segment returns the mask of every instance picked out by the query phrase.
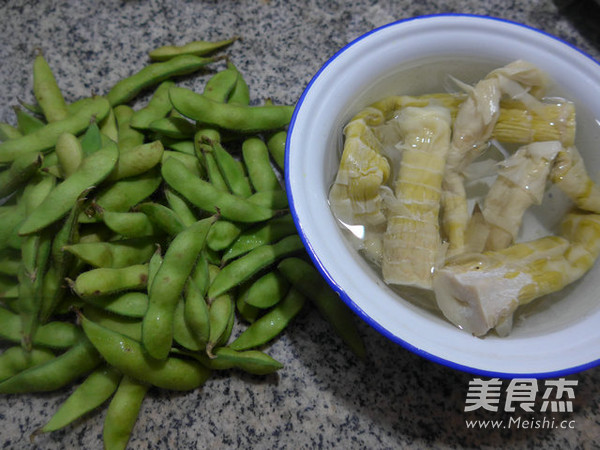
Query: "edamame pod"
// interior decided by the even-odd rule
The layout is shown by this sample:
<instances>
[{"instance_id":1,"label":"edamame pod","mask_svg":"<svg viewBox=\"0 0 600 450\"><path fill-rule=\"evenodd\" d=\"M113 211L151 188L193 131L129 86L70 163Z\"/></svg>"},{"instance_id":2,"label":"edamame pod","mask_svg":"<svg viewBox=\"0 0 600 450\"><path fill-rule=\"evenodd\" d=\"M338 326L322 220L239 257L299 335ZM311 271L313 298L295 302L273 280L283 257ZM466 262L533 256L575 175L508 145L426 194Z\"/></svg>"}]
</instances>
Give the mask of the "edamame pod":
<instances>
[{"instance_id":1,"label":"edamame pod","mask_svg":"<svg viewBox=\"0 0 600 450\"><path fill-rule=\"evenodd\" d=\"M100 297L85 297L85 302L102 309L113 314L138 319L142 319L148 307L148 297L146 293L142 292L133 291L115 295Z\"/></svg>"},{"instance_id":2,"label":"edamame pod","mask_svg":"<svg viewBox=\"0 0 600 450\"><path fill-rule=\"evenodd\" d=\"M50 192L44 200L27 218L19 230L20 235L35 233L61 218L69 212L81 193L99 183L107 177L113 169L118 159L118 151L115 145L110 145L84 159L80 167L71 176L60 183Z\"/></svg>"},{"instance_id":3,"label":"edamame pod","mask_svg":"<svg viewBox=\"0 0 600 450\"><path fill-rule=\"evenodd\" d=\"M34 434L55 431L65 427L72 423L79 418L98 407L112 396L116 390L122 377L121 373L113 367L105 365L98 368L88 375L85 380L81 383L63 403L46 424Z\"/></svg>"},{"instance_id":4,"label":"edamame pod","mask_svg":"<svg viewBox=\"0 0 600 450\"><path fill-rule=\"evenodd\" d=\"M42 165L43 157L41 153L25 153L17 157L7 170L0 172L0 198L4 197L10 194L29 180Z\"/></svg>"},{"instance_id":5,"label":"edamame pod","mask_svg":"<svg viewBox=\"0 0 600 450\"><path fill-rule=\"evenodd\" d=\"M162 264L158 270L149 289L149 306L143 320L143 344L148 354L157 359L163 359L167 357L172 344L173 332L173 315L187 279L191 273L198 257L205 244L206 235L215 218L211 217L197 222L178 234L171 242L165 253Z\"/></svg>"},{"instance_id":6,"label":"edamame pod","mask_svg":"<svg viewBox=\"0 0 600 450\"><path fill-rule=\"evenodd\" d=\"M120 268L138 264L143 264L148 262L155 250L154 239L145 237L131 239L115 240L108 242L99 242L77 243L64 246L63 249L85 262L97 268Z\"/></svg>"},{"instance_id":7,"label":"edamame pod","mask_svg":"<svg viewBox=\"0 0 600 450\"><path fill-rule=\"evenodd\" d=\"M92 154L101 149L103 145L103 142L99 127L96 121L94 119L89 125L85 133L81 136L80 141L84 155L85 156Z\"/></svg>"},{"instance_id":8,"label":"edamame pod","mask_svg":"<svg viewBox=\"0 0 600 450\"><path fill-rule=\"evenodd\" d=\"M71 281L71 287L79 297L98 296L109 295L128 290L138 290L146 287L148 278L148 264L139 264L120 268L98 268L89 270L78 275L74 282Z\"/></svg>"},{"instance_id":9,"label":"edamame pod","mask_svg":"<svg viewBox=\"0 0 600 450\"><path fill-rule=\"evenodd\" d=\"M271 308L284 298L289 291L290 285L286 278L276 271L270 271L256 279L247 290L244 297L244 301L248 304L255 307L263 309Z\"/></svg>"},{"instance_id":10,"label":"edamame pod","mask_svg":"<svg viewBox=\"0 0 600 450\"><path fill-rule=\"evenodd\" d=\"M186 227L176 213L168 207L158 203L150 202L146 202L136 206L136 209L145 214L156 228L160 229L169 235L174 236L183 231Z\"/></svg>"},{"instance_id":11,"label":"edamame pod","mask_svg":"<svg viewBox=\"0 0 600 450\"><path fill-rule=\"evenodd\" d=\"M68 115L68 109L55 77L47 61L44 57L42 52L38 51L33 63L33 90L35 98L45 117L48 122L55 122L65 119Z\"/></svg>"},{"instance_id":12,"label":"edamame pod","mask_svg":"<svg viewBox=\"0 0 600 450\"><path fill-rule=\"evenodd\" d=\"M162 159L164 149L161 141L155 141L148 143L139 145L120 153L119 159L113 171L106 180L113 181L135 176L146 172L159 164Z\"/></svg>"},{"instance_id":13,"label":"edamame pod","mask_svg":"<svg viewBox=\"0 0 600 450\"><path fill-rule=\"evenodd\" d=\"M27 369L44 363L56 357L53 352L47 349L43 349L33 348L29 351L24 350L21 346L16 346L5 349L1 355L0 353L0 381L3 381Z\"/></svg>"},{"instance_id":14,"label":"edamame pod","mask_svg":"<svg viewBox=\"0 0 600 450\"><path fill-rule=\"evenodd\" d=\"M148 129L151 123L168 115L172 108L168 94L168 89L176 84L170 80L166 80L157 87L152 97L146 106L134 112L130 121L130 127L137 129Z\"/></svg>"},{"instance_id":15,"label":"edamame pod","mask_svg":"<svg viewBox=\"0 0 600 450\"><path fill-rule=\"evenodd\" d=\"M164 62L153 63L146 66L136 73L119 81L111 88L106 96L111 106L119 105L130 101L141 91L152 86L160 83L171 77L189 74L197 71L211 62L215 61L215 58L207 58L191 55L181 55Z\"/></svg>"},{"instance_id":16,"label":"edamame pod","mask_svg":"<svg viewBox=\"0 0 600 450\"><path fill-rule=\"evenodd\" d=\"M267 139L267 147L270 154L273 159L281 170L285 170L285 149L286 145L287 133L284 129L275 133Z\"/></svg>"},{"instance_id":17,"label":"edamame pod","mask_svg":"<svg viewBox=\"0 0 600 450\"><path fill-rule=\"evenodd\" d=\"M203 271L203 268L208 269L205 258L201 256L198 261L197 265L192 276L186 285L184 296L184 317L186 325L199 348L205 348L210 336L210 330L209 307L205 300L203 291L200 280L204 278L198 275L198 271Z\"/></svg>"},{"instance_id":18,"label":"edamame pod","mask_svg":"<svg viewBox=\"0 0 600 450\"><path fill-rule=\"evenodd\" d=\"M357 356L361 357L365 356L364 344L359 334L351 311L335 292L334 292L311 264L297 257L291 257L283 260L278 264L277 268L290 282L294 287L313 302L321 314L333 327L336 332Z\"/></svg>"},{"instance_id":19,"label":"edamame pod","mask_svg":"<svg viewBox=\"0 0 600 450\"><path fill-rule=\"evenodd\" d=\"M271 165L268 150L266 145L259 137L250 137L243 142L242 149L243 160L247 168L249 178L256 192L265 191L271 191L281 189L279 181Z\"/></svg>"},{"instance_id":20,"label":"edamame pod","mask_svg":"<svg viewBox=\"0 0 600 450\"><path fill-rule=\"evenodd\" d=\"M245 350L261 346L272 340L281 333L289 323L301 310L305 303L305 297L292 287L281 302L272 309L255 321L228 346L234 350Z\"/></svg>"},{"instance_id":21,"label":"edamame pod","mask_svg":"<svg viewBox=\"0 0 600 450\"><path fill-rule=\"evenodd\" d=\"M26 152L44 152L50 150L55 146L59 136L64 133L67 132L77 135L88 127L91 119L95 117L98 121L104 118L108 113L110 106L106 98L100 97L92 97L83 101L73 113L66 118L55 122L50 123L30 134L0 143L0 163L5 163L13 161L20 154Z\"/></svg>"},{"instance_id":22,"label":"edamame pod","mask_svg":"<svg viewBox=\"0 0 600 450\"><path fill-rule=\"evenodd\" d=\"M80 316L81 323L86 335L107 362L128 376L164 389L184 391L196 389L204 383L210 375L210 371L194 361L171 357L159 361L147 355L139 342L94 323L84 316Z\"/></svg>"},{"instance_id":23,"label":"edamame pod","mask_svg":"<svg viewBox=\"0 0 600 450\"><path fill-rule=\"evenodd\" d=\"M17 118L17 129L24 135L29 134L44 126L47 123L31 115L24 111L20 108L15 106L13 109Z\"/></svg>"},{"instance_id":24,"label":"edamame pod","mask_svg":"<svg viewBox=\"0 0 600 450\"><path fill-rule=\"evenodd\" d=\"M270 218L274 215L275 211L255 205L242 198L216 189L209 183L197 177L180 162L173 158L169 158L162 163L162 174L169 186L179 193L194 205L213 215L218 210L222 217L233 221L244 222L259 222Z\"/></svg>"},{"instance_id":25,"label":"edamame pod","mask_svg":"<svg viewBox=\"0 0 600 450\"><path fill-rule=\"evenodd\" d=\"M232 298L227 294L216 297L210 304L209 311L209 338L206 347L206 352L209 357L213 356L212 350L217 347L225 345L231 333L231 326L234 319L235 310Z\"/></svg>"},{"instance_id":26,"label":"edamame pod","mask_svg":"<svg viewBox=\"0 0 600 450\"><path fill-rule=\"evenodd\" d=\"M0 383L0 393L7 394L53 391L64 387L94 369L101 361L100 356L89 340L83 337L77 344L62 354L40 365L27 369Z\"/></svg>"},{"instance_id":27,"label":"edamame pod","mask_svg":"<svg viewBox=\"0 0 600 450\"><path fill-rule=\"evenodd\" d=\"M135 113L132 107L125 105L117 105L113 110L117 126L117 140L119 149L121 153L124 153L131 149L143 144L145 137L141 131L132 127L131 122Z\"/></svg>"},{"instance_id":28,"label":"edamame pod","mask_svg":"<svg viewBox=\"0 0 600 450\"><path fill-rule=\"evenodd\" d=\"M175 117L171 116L158 119L150 123L149 129L159 134L173 139L184 140L192 138L195 132L195 124L183 117Z\"/></svg>"},{"instance_id":29,"label":"edamame pod","mask_svg":"<svg viewBox=\"0 0 600 450\"><path fill-rule=\"evenodd\" d=\"M293 113L293 106L281 105L246 106L237 104L216 102L188 89L180 87L173 87L168 91L173 107L183 115L200 123L213 127L245 133L256 133L262 131L280 128L288 124Z\"/></svg>"},{"instance_id":30,"label":"edamame pod","mask_svg":"<svg viewBox=\"0 0 600 450\"><path fill-rule=\"evenodd\" d=\"M158 235L162 233L150 220L143 212L119 212L104 210L101 214L101 218L108 228L118 235L120 235L126 238L133 238Z\"/></svg>"},{"instance_id":31,"label":"edamame pod","mask_svg":"<svg viewBox=\"0 0 600 450\"><path fill-rule=\"evenodd\" d=\"M172 190L168 188L164 190L165 196L169 206L177 215L185 227L189 226L196 222L198 219L190 206L185 199L184 199L177 193Z\"/></svg>"},{"instance_id":32,"label":"edamame pod","mask_svg":"<svg viewBox=\"0 0 600 450\"><path fill-rule=\"evenodd\" d=\"M215 298L240 283L248 279L252 276L275 262L279 259L300 251L304 248L302 243L298 235L290 235L271 245L264 245L256 248L245 255L231 262L223 267L212 283L208 291L208 298Z\"/></svg>"},{"instance_id":33,"label":"edamame pod","mask_svg":"<svg viewBox=\"0 0 600 450\"><path fill-rule=\"evenodd\" d=\"M238 72L234 69L228 68L215 73L206 83L203 91L203 95L215 101L223 103L228 101L230 95L234 88L235 88L238 77Z\"/></svg>"},{"instance_id":34,"label":"edamame pod","mask_svg":"<svg viewBox=\"0 0 600 450\"><path fill-rule=\"evenodd\" d=\"M114 395L107 410L103 427L103 434L104 448L112 450L125 450L139 413L141 406L143 400L149 387L147 383L141 382L124 375Z\"/></svg>"},{"instance_id":35,"label":"edamame pod","mask_svg":"<svg viewBox=\"0 0 600 450\"><path fill-rule=\"evenodd\" d=\"M215 349L213 358L210 358L200 353L189 354L211 370L219 370L238 369L256 375L264 375L273 373L282 368L283 364L273 358L265 353L257 350L237 351L229 347L222 347Z\"/></svg>"},{"instance_id":36,"label":"edamame pod","mask_svg":"<svg viewBox=\"0 0 600 450\"><path fill-rule=\"evenodd\" d=\"M196 41L192 41L181 46L168 45L159 47L149 52L149 56L152 60L159 61L166 61L181 55L190 55L201 56L206 55L229 45L240 37L235 36L229 39L216 41L206 41L200 40Z\"/></svg>"},{"instance_id":37,"label":"edamame pod","mask_svg":"<svg viewBox=\"0 0 600 450\"><path fill-rule=\"evenodd\" d=\"M217 251L227 248L240 234L243 228L241 224L239 224L225 220L219 220L212 226L207 238L207 244L210 249Z\"/></svg>"},{"instance_id":38,"label":"edamame pod","mask_svg":"<svg viewBox=\"0 0 600 450\"><path fill-rule=\"evenodd\" d=\"M55 152L57 156L59 168L61 173L64 178L67 178L75 172L81 164L84 158L83 149L81 143L74 134L65 132L58 137L55 148Z\"/></svg>"}]
</instances>

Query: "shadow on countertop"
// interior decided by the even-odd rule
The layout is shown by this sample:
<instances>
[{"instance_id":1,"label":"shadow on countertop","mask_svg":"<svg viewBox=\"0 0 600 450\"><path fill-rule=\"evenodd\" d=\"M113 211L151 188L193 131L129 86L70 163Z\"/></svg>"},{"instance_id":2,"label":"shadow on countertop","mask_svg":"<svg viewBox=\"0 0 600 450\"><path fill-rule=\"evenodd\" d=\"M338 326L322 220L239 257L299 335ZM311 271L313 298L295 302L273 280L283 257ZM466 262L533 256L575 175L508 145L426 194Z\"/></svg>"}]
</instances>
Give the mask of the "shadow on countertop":
<instances>
[{"instance_id":1,"label":"shadow on countertop","mask_svg":"<svg viewBox=\"0 0 600 450\"><path fill-rule=\"evenodd\" d=\"M593 46L596 50L600 51L600 28L598 25L600 21L600 1L596 0L553 0L554 4L558 7L560 14L587 40L589 45Z\"/></svg>"}]
</instances>

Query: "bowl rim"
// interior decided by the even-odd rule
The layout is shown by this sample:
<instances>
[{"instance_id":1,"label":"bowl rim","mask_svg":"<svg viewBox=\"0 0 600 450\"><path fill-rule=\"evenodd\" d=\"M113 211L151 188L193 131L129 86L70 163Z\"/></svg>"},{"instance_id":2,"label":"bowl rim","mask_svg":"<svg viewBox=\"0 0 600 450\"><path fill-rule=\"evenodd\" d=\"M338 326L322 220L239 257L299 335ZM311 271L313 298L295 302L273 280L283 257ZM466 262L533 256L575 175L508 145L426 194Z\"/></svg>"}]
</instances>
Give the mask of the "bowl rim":
<instances>
[{"instance_id":1,"label":"bowl rim","mask_svg":"<svg viewBox=\"0 0 600 450\"><path fill-rule=\"evenodd\" d=\"M484 369L453 361L419 348L401 337L397 336L380 324L355 303L342 287L335 280L326 268L316 253L304 231L297 211L290 179L288 175L290 171L290 137L296 123L297 117L307 95L313 85L330 64L351 47L370 36L383 30L409 22L428 20L441 20L457 18L479 21L488 21L499 22L512 26L521 28L547 37L561 45L565 45L596 64L600 70L600 62L573 44L552 34L529 25L508 19L491 16L465 13L441 13L439 14L421 15L397 20L375 28L357 37L345 45L328 58L306 85L295 107L288 129L288 137L286 141L284 166L286 191L288 196L291 214L301 240L309 256L317 270L330 286L360 319L388 339L406 349L424 358L452 369L486 377L511 378L555 378L574 374L600 365L600 358L586 363L560 369L538 372L508 372Z\"/></svg>"}]
</instances>

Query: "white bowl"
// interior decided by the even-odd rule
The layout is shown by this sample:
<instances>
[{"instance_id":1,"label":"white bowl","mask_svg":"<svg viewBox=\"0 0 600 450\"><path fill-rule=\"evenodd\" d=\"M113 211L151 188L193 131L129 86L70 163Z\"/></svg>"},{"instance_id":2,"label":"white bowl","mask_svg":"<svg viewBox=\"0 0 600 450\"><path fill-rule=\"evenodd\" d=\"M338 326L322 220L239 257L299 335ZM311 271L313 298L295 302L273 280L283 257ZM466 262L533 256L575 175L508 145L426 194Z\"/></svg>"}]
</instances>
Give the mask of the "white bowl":
<instances>
[{"instance_id":1,"label":"white bowl","mask_svg":"<svg viewBox=\"0 0 600 450\"><path fill-rule=\"evenodd\" d=\"M598 293L599 263L582 279L555 296L538 301L533 314L516 326L508 337L501 338L494 335L476 338L456 328L438 314L403 298L383 283L379 276L351 246L343 235L328 205L328 191L337 171L342 128L356 112L374 101L391 94L415 94L432 91L432 86L438 87L448 70L428 65L440 60L460 79L473 83L487 73L482 68L498 67L517 59L527 60L548 73L564 97L574 101L578 112L578 147L593 177L600 171L600 157L594 137L598 130L596 118L600 118L600 67L593 59L564 42L537 30L504 20L466 15L437 15L410 19L389 24L360 37L343 48L327 61L310 82L298 103L288 133L286 160L286 181L292 212L300 234L313 261L324 277L358 316L391 340L427 358L454 368L486 376L513 377L557 377L590 368L600 363L600 305ZM539 215L552 218L560 204L539 208ZM460 65L453 64L454 60L473 63Z\"/></svg>"}]
</instances>

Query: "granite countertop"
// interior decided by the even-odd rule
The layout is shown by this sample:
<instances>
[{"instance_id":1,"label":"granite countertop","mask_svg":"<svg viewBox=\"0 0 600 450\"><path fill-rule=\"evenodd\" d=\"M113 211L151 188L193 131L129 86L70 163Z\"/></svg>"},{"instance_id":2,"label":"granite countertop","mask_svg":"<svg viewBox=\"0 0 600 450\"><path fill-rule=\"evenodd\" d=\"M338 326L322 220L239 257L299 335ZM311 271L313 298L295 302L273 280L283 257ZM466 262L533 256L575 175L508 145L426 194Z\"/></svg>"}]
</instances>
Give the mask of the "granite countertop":
<instances>
[{"instance_id":1,"label":"granite countertop","mask_svg":"<svg viewBox=\"0 0 600 450\"><path fill-rule=\"evenodd\" d=\"M338 448L343 449L446 448L597 448L600 441L600 367L567 377L578 382L572 411L554 414L555 427L537 425L492 429L481 426L468 429L465 419L509 419L510 413L464 412L470 382L476 376L433 363L387 340L365 324L358 324L369 352L364 362L355 358L313 309L307 308L268 349L269 354L285 364L278 374L262 377L236 372L216 373L200 390L181 394L152 389L145 399L129 445L133 448L189 449L252 448ZM20 100L31 101L31 70L34 48L42 48L68 101L93 93L104 93L119 79L143 67L148 50L167 43L180 44L197 39L212 40L239 34L242 38L228 52L249 83L252 98L259 102L268 97L279 103L294 104L314 73L335 51L363 33L390 22L419 15L450 12L482 14L521 22L562 38L600 61L600 9L594 1L515 0L511 1L447 0L443 1L371 0L338 1L264 0L212 1L190 0L57 1L0 0L0 121L15 123L12 108ZM71 387L53 393L5 396L0 403L0 448L101 449L104 408L98 409L67 429L29 441L30 434L44 423L71 391ZM523 420L542 421L545 415L529 412Z\"/></svg>"}]
</instances>

